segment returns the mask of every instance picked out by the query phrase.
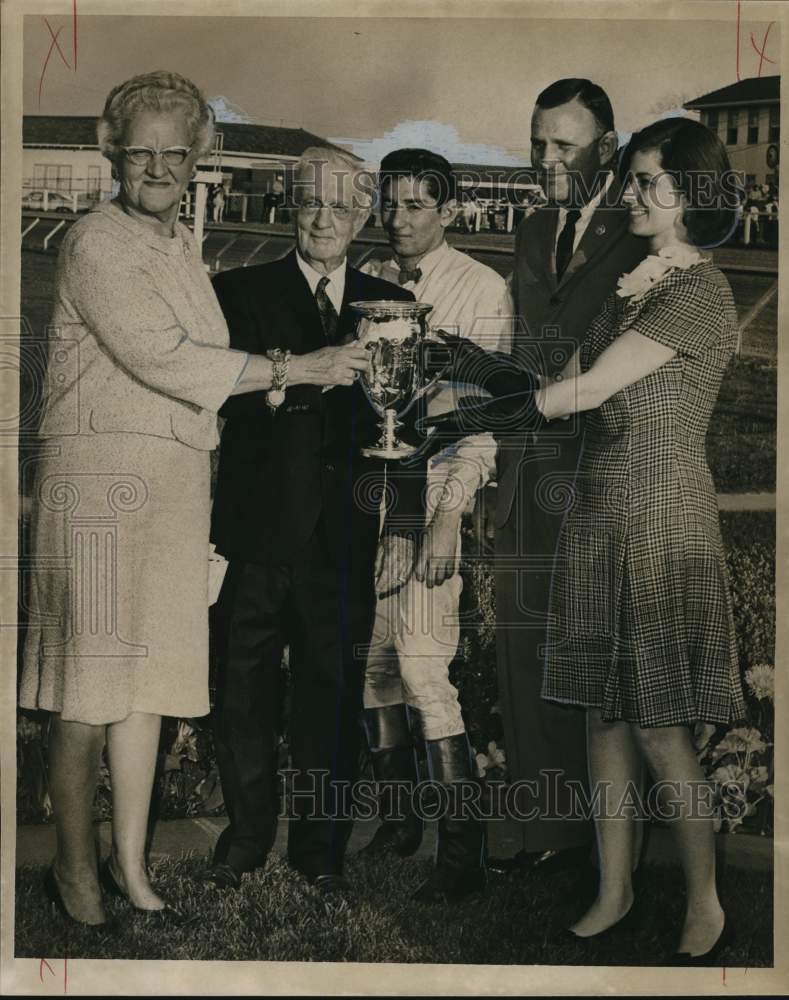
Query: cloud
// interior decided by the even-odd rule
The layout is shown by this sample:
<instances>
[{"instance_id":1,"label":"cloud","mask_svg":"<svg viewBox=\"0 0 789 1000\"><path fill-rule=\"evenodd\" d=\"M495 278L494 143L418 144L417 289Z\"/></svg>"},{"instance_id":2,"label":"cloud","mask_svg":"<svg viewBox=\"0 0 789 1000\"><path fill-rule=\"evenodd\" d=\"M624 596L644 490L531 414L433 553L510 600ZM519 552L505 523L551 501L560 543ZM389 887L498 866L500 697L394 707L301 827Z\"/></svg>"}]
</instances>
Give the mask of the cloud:
<instances>
[{"instance_id":1,"label":"cloud","mask_svg":"<svg viewBox=\"0 0 789 1000\"><path fill-rule=\"evenodd\" d=\"M498 146L463 141L456 128L452 125L433 120L411 120L401 122L382 136L366 140L347 137L332 137L330 141L346 147L372 165L378 164L385 154L395 149L405 147L422 147L441 154L454 163L475 163L493 165L523 165L529 157L517 157Z\"/></svg>"},{"instance_id":2,"label":"cloud","mask_svg":"<svg viewBox=\"0 0 789 1000\"><path fill-rule=\"evenodd\" d=\"M249 124L259 124L256 119L222 95L208 98L208 104L213 108L217 122L231 122Z\"/></svg>"}]
</instances>

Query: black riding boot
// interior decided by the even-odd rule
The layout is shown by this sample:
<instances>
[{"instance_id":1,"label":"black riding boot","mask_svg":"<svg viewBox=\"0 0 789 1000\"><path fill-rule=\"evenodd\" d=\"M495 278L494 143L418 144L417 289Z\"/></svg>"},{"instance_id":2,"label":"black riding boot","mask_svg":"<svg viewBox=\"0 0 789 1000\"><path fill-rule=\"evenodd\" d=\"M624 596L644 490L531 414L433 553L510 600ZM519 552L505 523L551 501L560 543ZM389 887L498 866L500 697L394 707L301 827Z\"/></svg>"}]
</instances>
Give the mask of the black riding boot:
<instances>
[{"instance_id":1,"label":"black riding boot","mask_svg":"<svg viewBox=\"0 0 789 1000\"><path fill-rule=\"evenodd\" d=\"M382 823L370 843L360 850L359 854L372 855L393 852L403 857L413 854L419 848L423 834L423 823L413 810L412 793L418 781L414 749L405 704L364 710L364 723L371 755L373 774L378 785L379 799L379 813Z\"/></svg>"},{"instance_id":2,"label":"black riding boot","mask_svg":"<svg viewBox=\"0 0 789 1000\"><path fill-rule=\"evenodd\" d=\"M484 888L486 884L485 857L485 831L481 820L473 815L473 805L468 803L468 798L479 805L478 786L474 774L470 748L466 734L462 733L448 738L426 742L430 779L448 787L449 809L438 821L438 841L435 866L430 875L415 891L413 898L421 902L456 902L468 895ZM464 800L463 789L471 791L474 784L473 794Z\"/></svg>"}]
</instances>

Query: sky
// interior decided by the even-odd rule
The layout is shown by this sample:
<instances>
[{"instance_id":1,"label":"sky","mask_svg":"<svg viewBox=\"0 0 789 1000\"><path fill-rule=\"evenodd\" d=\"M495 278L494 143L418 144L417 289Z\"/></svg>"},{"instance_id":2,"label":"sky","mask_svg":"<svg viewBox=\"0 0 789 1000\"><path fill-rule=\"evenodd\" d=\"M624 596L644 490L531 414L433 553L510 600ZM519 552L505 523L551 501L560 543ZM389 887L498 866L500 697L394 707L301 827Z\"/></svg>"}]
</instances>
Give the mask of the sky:
<instances>
[{"instance_id":1,"label":"sky","mask_svg":"<svg viewBox=\"0 0 789 1000\"><path fill-rule=\"evenodd\" d=\"M692 99L738 79L736 5L731 4L732 17L724 21L381 18L78 16L75 69L73 21L68 16L26 16L24 55L24 114L99 115L109 89L135 73L165 68L184 73L241 120L296 126L345 144L374 164L387 151L401 145L426 145L459 162L528 163L529 120L535 97L544 86L562 76L589 77L604 87L613 101L619 134L626 135ZM750 41L750 33L761 47L769 24L741 20L739 70L741 77L758 76L761 61ZM768 36L761 75L779 73L779 26L774 24ZM51 47L54 33L61 49Z\"/></svg>"}]
</instances>

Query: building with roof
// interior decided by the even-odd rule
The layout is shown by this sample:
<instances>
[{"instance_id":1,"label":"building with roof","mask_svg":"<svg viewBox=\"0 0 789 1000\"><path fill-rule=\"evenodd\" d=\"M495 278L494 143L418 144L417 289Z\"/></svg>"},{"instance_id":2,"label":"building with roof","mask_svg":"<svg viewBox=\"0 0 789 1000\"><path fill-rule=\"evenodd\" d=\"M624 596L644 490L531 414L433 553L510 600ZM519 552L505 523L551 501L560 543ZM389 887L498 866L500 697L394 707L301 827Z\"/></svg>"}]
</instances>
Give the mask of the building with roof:
<instances>
[{"instance_id":1,"label":"building with roof","mask_svg":"<svg viewBox=\"0 0 789 1000\"><path fill-rule=\"evenodd\" d=\"M32 115L23 117L23 188L53 191L69 195L84 194L97 201L112 190L111 165L99 152L96 134L96 118L91 116L53 116ZM252 197L250 203L258 206L257 215L263 197L277 188L277 180L286 185L289 173L303 152L313 145L342 148L324 138L302 129L233 122L217 122L217 147L200 162L199 167L221 174L226 191ZM242 200L246 217L247 197Z\"/></svg>"},{"instance_id":2,"label":"building with roof","mask_svg":"<svg viewBox=\"0 0 789 1000\"><path fill-rule=\"evenodd\" d=\"M776 75L741 80L685 103L684 108L700 112L700 121L719 136L726 146L733 168L742 172L747 189L754 184L778 184L778 174L780 123L780 76Z\"/></svg>"}]
</instances>

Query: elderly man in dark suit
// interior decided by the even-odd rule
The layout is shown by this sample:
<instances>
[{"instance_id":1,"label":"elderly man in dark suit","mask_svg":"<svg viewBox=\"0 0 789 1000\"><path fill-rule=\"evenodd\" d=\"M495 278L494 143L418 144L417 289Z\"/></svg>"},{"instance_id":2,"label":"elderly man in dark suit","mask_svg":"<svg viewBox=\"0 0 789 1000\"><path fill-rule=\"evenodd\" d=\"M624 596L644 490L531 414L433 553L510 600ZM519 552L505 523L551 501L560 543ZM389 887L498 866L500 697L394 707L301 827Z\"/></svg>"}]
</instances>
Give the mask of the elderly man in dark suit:
<instances>
[{"instance_id":1,"label":"elderly man in dark suit","mask_svg":"<svg viewBox=\"0 0 789 1000\"><path fill-rule=\"evenodd\" d=\"M501 871L525 868L544 874L585 863L592 835L590 822L584 820L580 790L588 793L584 712L541 699L541 691L551 578L558 535L569 501L583 438L583 421L577 416L558 427L501 436L497 462L496 543L497 647L500 698L510 781L522 784L514 802L523 842L514 858L490 858L490 868ZM585 79L563 79L546 88L538 97L531 124L531 162L539 169L548 204L523 221L517 232L512 288L519 329L514 333L512 356L521 366L551 378L558 374L584 337L587 329L621 275L633 269L644 256L644 242L628 233L628 213L620 204L621 183L614 171L618 143L610 100L600 87Z\"/></svg>"},{"instance_id":2,"label":"elderly man in dark suit","mask_svg":"<svg viewBox=\"0 0 789 1000\"><path fill-rule=\"evenodd\" d=\"M322 348L339 351L353 335L355 317L348 304L357 300L414 299L410 292L354 269L347 262L347 248L369 215L371 187L355 160L335 149L307 149L296 172L296 249L279 261L219 274L214 286L228 323L232 345L253 353L267 353L275 362L275 383L271 391L232 398L220 412L227 420L223 431L212 527L212 539L229 564L217 607L217 642L220 664L215 721L217 756L230 823L219 838L209 878L221 887L236 888L243 873L262 866L274 840L278 811L276 760L280 668L284 644L289 644L292 687L289 736L293 781L288 846L289 864L326 893L344 888L343 859L352 823L349 796L343 792L357 777L365 648L372 630L380 493L374 488L384 472L382 462L360 456L360 447L376 438L376 418L358 383L323 389L312 385L287 386L288 352L301 356ZM378 579L382 586L395 586L412 563L408 526L419 522L424 474L412 469L397 482L397 470L390 470L389 481L395 480L397 502L388 510L384 528L388 543Z\"/></svg>"}]
</instances>

